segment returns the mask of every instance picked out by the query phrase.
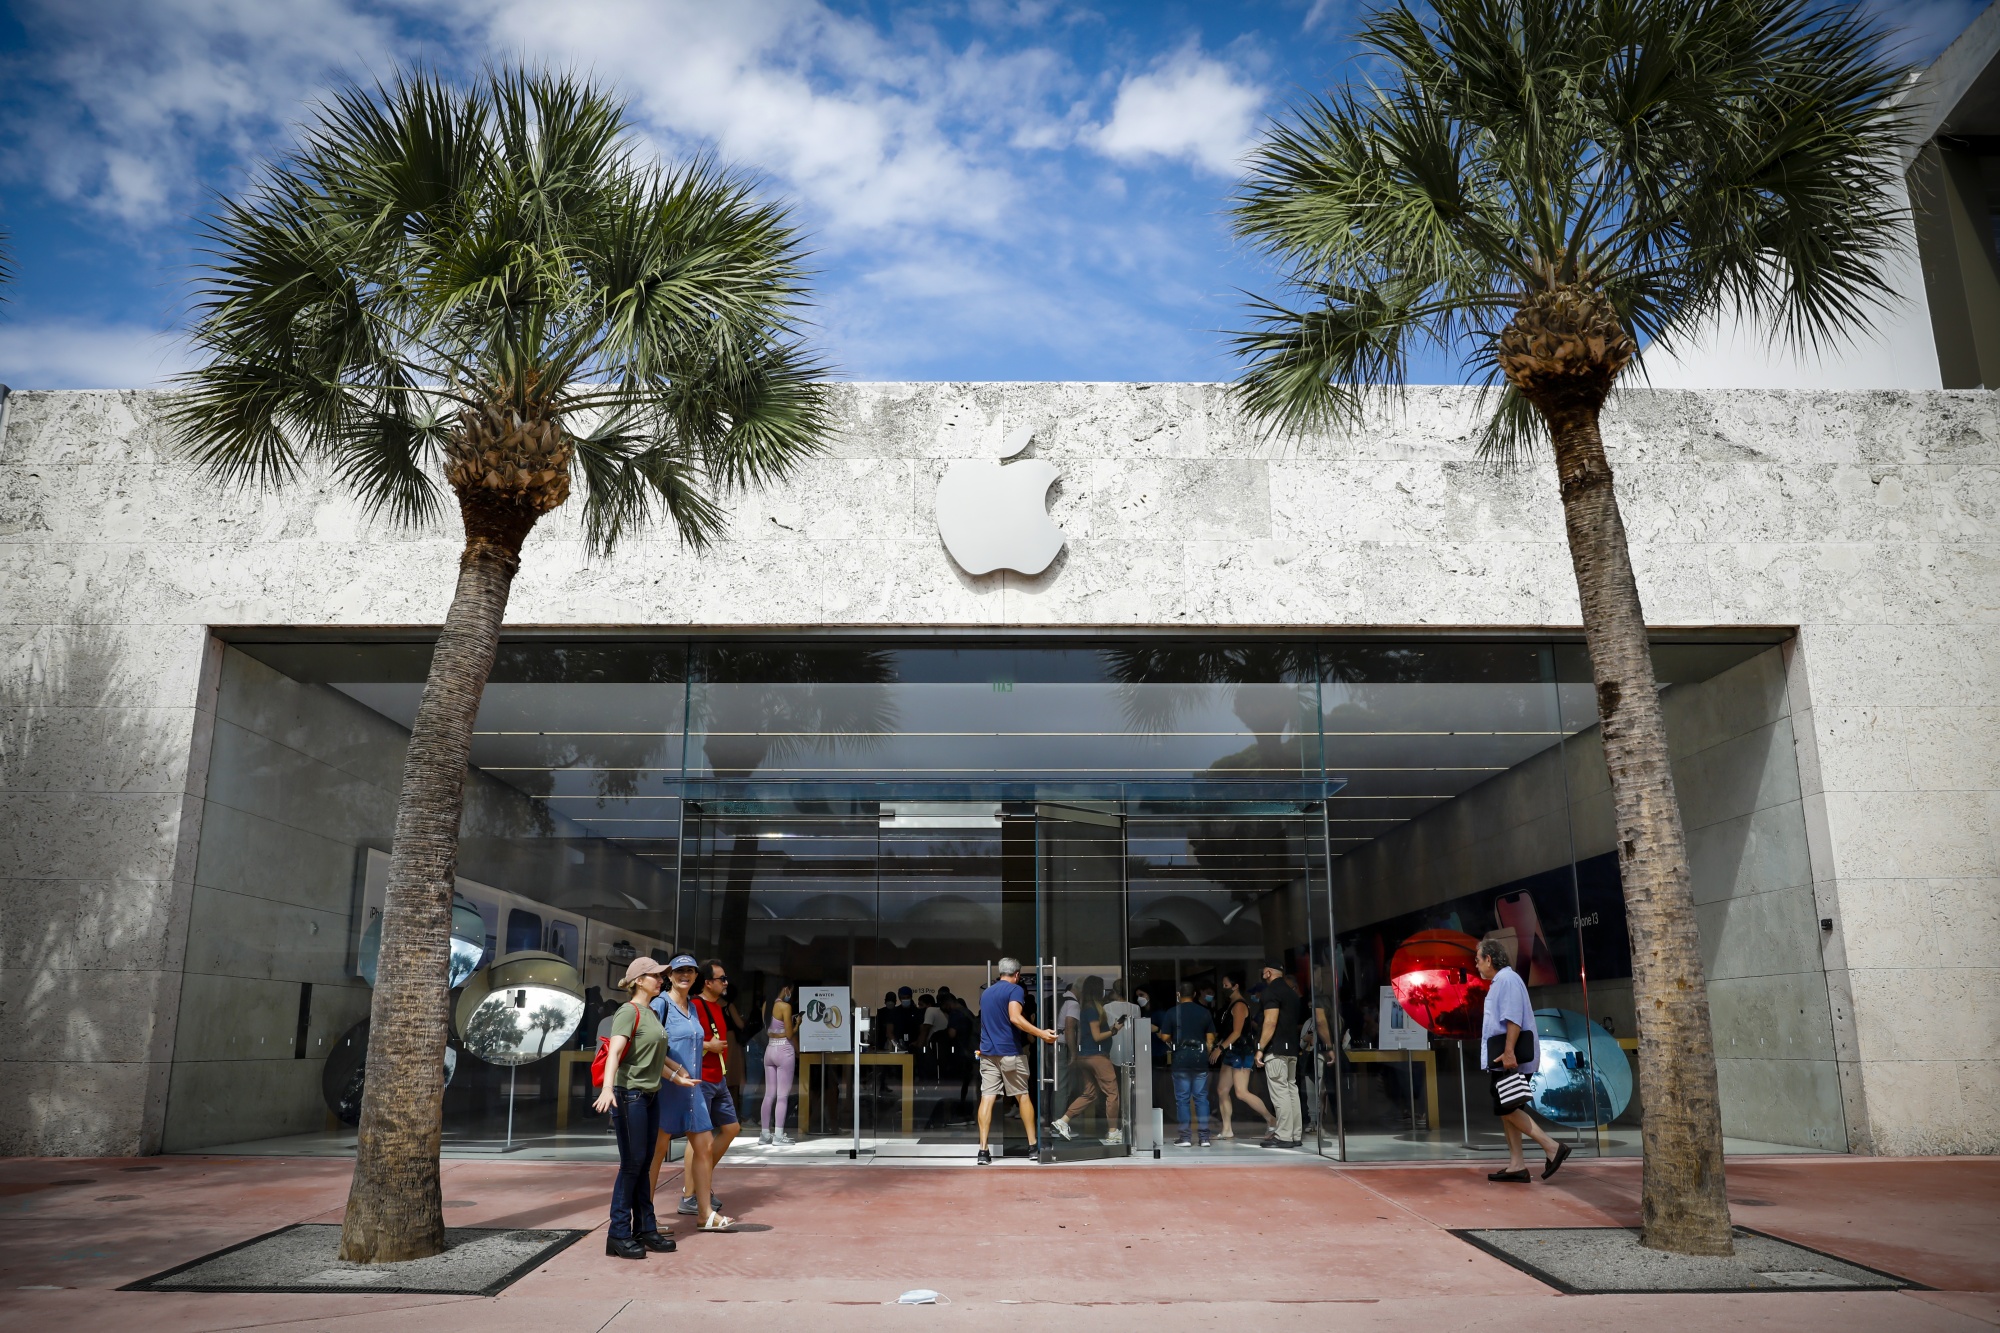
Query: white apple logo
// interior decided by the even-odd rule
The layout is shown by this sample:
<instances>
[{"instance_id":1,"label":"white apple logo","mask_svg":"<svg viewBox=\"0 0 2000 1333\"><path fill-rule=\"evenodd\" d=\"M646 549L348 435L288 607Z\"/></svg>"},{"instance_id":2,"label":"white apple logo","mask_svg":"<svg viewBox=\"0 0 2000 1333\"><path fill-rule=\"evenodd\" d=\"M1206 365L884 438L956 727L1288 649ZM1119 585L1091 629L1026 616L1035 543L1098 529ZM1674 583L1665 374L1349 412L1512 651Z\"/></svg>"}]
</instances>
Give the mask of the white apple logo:
<instances>
[{"instance_id":1,"label":"white apple logo","mask_svg":"<svg viewBox=\"0 0 2000 1333\"><path fill-rule=\"evenodd\" d=\"M953 463L942 476L935 496L938 531L950 555L967 574L982 575L1001 568L1032 576L1045 571L1065 544L1065 534L1046 514L1046 491L1060 476L1054 464L1037 458L1004 465L1002 461L983 459ZM1034 430L1022 427L1007 434L999 460L1013 457L1033 442Z\"/></svg>"}]
</instances>

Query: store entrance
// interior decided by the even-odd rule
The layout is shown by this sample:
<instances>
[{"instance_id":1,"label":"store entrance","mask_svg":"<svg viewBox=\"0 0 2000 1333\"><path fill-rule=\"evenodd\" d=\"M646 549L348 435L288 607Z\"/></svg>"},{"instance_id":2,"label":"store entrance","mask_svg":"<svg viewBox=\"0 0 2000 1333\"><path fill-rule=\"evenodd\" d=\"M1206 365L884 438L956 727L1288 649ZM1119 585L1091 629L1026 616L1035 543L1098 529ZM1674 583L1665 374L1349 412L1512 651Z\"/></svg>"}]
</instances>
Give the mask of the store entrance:
<instances>
[{"instance_id":1,"label":"store entrance","mask_svg":"<svg viewBox=\"0 0 2000 1333\"><path fill-rule=\"evenodd\" d=\"M1113 803L1065 805L1024 801L905 800L709 801L687 805L681 855L682 895L676 937L684 946L728 960L734 978L745 1145L754 1142L777 1062L766 1060L772 1002L782 993L844 996L849 1013L867 1020L859 1058L848 1036L804 1026L786 1098L794 1143L766 1145L780 1156L863 1149L884 1156L962 1156L977 1141L979 1000L1005 957L1020 960L1028 1021L1062 1033L1055 1047L1029 1042L1030 1096L1040 1146L1054 1160L1124 1155L1131 1145L1137 1008L1129 996L1124 817ZM1018 1104L1004 1097L996 1108L991 1144L996 1153L1029 1151Z\"/></svg>"}]
</instances>

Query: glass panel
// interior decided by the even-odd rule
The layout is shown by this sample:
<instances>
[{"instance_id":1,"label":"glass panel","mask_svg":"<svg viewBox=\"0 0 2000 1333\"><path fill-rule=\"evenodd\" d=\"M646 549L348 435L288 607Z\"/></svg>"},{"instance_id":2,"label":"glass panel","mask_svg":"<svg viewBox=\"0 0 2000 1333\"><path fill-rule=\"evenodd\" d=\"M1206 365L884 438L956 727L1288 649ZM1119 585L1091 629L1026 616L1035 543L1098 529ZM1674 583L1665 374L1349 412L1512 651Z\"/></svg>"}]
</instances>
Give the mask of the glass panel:
<instances>
[{"instance_id":1,"label":"glass panel","mask_svg":"<svg viewBox=\"0 0 2000 1333\"><path fill-rule=\"evenodd\" d=\"M540 950L544 943L542 921L540 915L516 908L509 911L505 953L528 950Z\"/></svg>"},{"instance_id":2,"label":"glass panel","mask_svg":"<svg viewBox=\"0 0 2000 1333\"><path fill-rule=\"evenodd\" d=\"M1482 989L1472 968L1480 940L1495 936L1520 958L1538 1001L1579 1006L1583 968L1577 936L1559 715L1549 651L1538 644L1339 645L1326 650L1322 708L1329 781L1345 780L1328 798L1332 917L1340 930L1327 969L1341 979L1336 1021L1343 1045L1340 1086L1347 1156L1355 1160L1476 1155L1505 1149L1486 1102L1478 1028Z\"/></svg>"},{"instance_id":3,"label":"glass panel","mask_svg":"<svg viewBox=\"0 0 2000 1333\"><path fill-rule=\"evenodd\" d=\"M1733 1152L1844 1151L1847 1143L1789 707L1784 649L1769 644L1656 644L1655 663L1686 838L1715 1041L1726 1151ZM1582 1014L1565 1019L1572 1063L1588 1071L1597 1115L1578 1115L1606 1154L1638 1155L1643 1107L1636 1085L1637 1027L1610 796L1587 656L1577 648L1558 652L1576 826L1578 911L1590 989Z\"/></svg>"},{"instance_id":4,"label":"glass panel","mask_svg":"<svg viewBox=\"0 0 2000 1333\"><path fill-rule=\"evenodd\" d=\"M1311 679L1295 667L1310 651L1283 649L924 647L755 647L728 645L701 649L690 701L690 777L724 783L747 796L753 786L890 782L915 799L994 799L1117 798L1128 785L1184 790L1193 785L1240 789L1319 777Z\"/></svg>"},{"instance_id":5,"label":"glass panel","mask_svg":"<svg viewBox=\"0 0 2000 1333\"><path fill-rule=\"evenodd\" d=\"M1259 1142L1270 1128L1274 1094L1255 1057L1264 1016L1264 962L1274 959L1298 999L1279 1008L1292 1017L1276 1047L1295 1062L1279 1070L1281 1089L1297 1088L1302 1098L1295 1139L1317 1115L1318 1077L1313 1057L1293 1054L1319 1000L1311 965L1312 934L1308 924L1309 887L1325 883L1323 822L1318 809L1301 803L1260 802L1212 805L1184 813L1148 811L1129 820L1130 938L1135 991L1161 1031L1153 1037L1149 1095L1161 1114L1168 1155L1183 1151L1176 1141L1185 1127L1196 1151L1203 1123L1212 1137L1223 1133L1225 1113L1231 1138L1215 1137L1218 1156ZM1242 1049L1220 1056L1192 1082L1174 1060L1169 1041L1186 1019L1170 1017L1183 987L1192 985L1194 1001L1225 1037L1236 1027L1234 995L1241 993L1244 1012Z\"/></svg>"},{"instance_id":6,"label":"glass panel","mask_svg":"<svg viewBox=\"0 0 2000 1333\"><path fill-rule=\"evenodd\" d=\"M1037 810L1041 1001L1059 1040L1038 1050L1037 1108L1044 1159L1065 1161L1130 1155L1134 1048L1118 1038L1130 1034L1138 1015L1123 1002L1127 983L1125 849L1124 819L1118 812L1042 805Z\"/></svg>"}]
</instances>

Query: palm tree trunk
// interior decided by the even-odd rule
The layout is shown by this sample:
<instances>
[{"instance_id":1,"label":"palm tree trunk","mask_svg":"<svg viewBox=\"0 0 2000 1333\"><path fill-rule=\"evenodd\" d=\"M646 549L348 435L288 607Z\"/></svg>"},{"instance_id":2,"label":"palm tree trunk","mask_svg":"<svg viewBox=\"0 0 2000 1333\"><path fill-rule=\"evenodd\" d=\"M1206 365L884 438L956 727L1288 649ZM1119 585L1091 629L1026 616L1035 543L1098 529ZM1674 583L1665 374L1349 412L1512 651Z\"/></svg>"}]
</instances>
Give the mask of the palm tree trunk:
<instances>
[{"instance_id":1,"label":"palm tree trunk","mask_svg":"<svg viewBox=\"0 0 2000 1333\"><path fill-rule=\"evenodd\" d=\"M1688 1255L1732 1253L1713 1040L1683 831L1645 625L1595 405L1581 404L1548 413L1568 536L1594 678L1615 813L1619 867L1630 927L1643 1121L1642 1244Z\"/></svg>"},{"instance_id":2,"label":"palm tree trunk","mask_svg":"<svg viewBox=\"0 0 2000 1333\"><path fill-rule=\"evenodd\" d=\"M466 775L476 715L493 664L522 539L531 524L483 522L466 506L467 542L452 603L437 642L406 754L387 888L355 1167L343 1225L340 1259L365 1263L402 1261L439 1254L445 1246L439 1166L445 1050L449 1032L448 961L451 911Z\"/></svg>"}]
</instances>

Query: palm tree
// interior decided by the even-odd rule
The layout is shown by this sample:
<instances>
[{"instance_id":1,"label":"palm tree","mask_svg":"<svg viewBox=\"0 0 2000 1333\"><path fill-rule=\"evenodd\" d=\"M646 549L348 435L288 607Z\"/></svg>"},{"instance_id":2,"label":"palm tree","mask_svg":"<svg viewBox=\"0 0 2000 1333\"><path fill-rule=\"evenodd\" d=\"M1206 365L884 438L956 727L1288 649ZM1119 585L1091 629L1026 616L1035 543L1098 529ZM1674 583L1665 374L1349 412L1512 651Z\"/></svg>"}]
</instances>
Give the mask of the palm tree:
<instances>
[{"instance_id":1,"label":"palm tree","mask_svg":"<svg viewBox=\"0 0 2000 1333\"><path fill-rule=\"evenodd\" d=\"M661 512L698 548L722 527L721 492L782 475L823 441L830 424L824 369L802 350L794 321L805 297L798 238L781 208L757 201L746 182L704 161L668 169L640 156L615 98L569 75L496 71L466 90L419 72L372 90L351 87L334 97L304 130L299 148L217 212L195 336L209 363L186 376L169 418L187 454L225 482L337 484L392 521L431 523L454 501L466 535L453 599L437 643L407 750L371 1016L373 1040L341 1257L365 1263L437 1254L444 1240L438 1170L451 894L472 729L526 537L578 487L586 546L599 554Z\"/></svg>"},{"instance_id":2,"label":"palm tree","mask_svg":"<svg viewBox=\"0 0 2000 1333\"><path fill-rule=\"evenodd\" d=\"M1654 1248L1707 1255L1731 1251L1714 1058L1685 848L1643 619L1598 418L1609 392L1635 369L1641 342L1670 349L1720 317L1740 316L1802 351L1847 337L1889 293L1880 274L1902 228L1894 165L1902 124L1890 101L1903 72L1881 56L1883 33L1852 8L1811 9L1804 0L1434 0L1420 12L1399 1L1373 15L1359 35L1380 82L1309 100L1263 138L1233 209L1237 231L1277 263L1289 290L1283 300L1256 298L1254 326L1236 338L1247 365L1234 386L1248 414L1280 434L1357 424L1364 407L1405 383L1411 350L1424 345L1464 358L1498 395L1481 446L1486 456L1512 460L1542 442L1552 445L1614 797L1620 869L1632 932L1644 1122L1643 1241Z\"/></svg>"}]
</instances>

